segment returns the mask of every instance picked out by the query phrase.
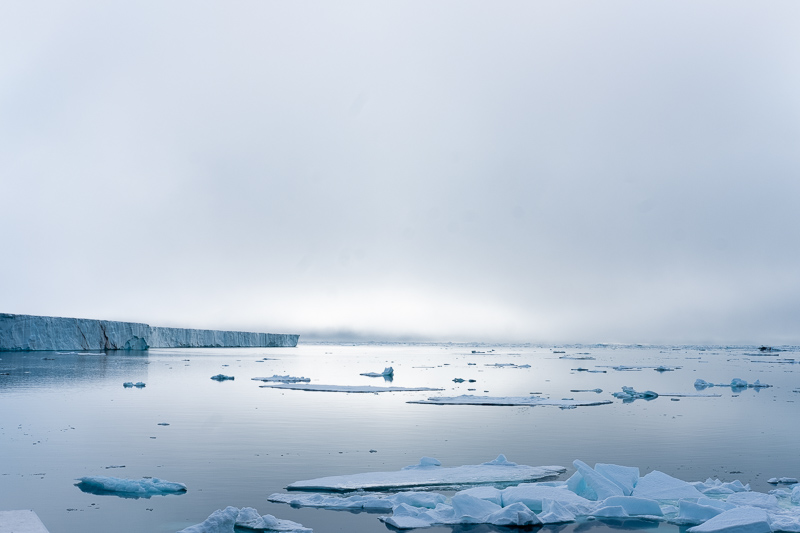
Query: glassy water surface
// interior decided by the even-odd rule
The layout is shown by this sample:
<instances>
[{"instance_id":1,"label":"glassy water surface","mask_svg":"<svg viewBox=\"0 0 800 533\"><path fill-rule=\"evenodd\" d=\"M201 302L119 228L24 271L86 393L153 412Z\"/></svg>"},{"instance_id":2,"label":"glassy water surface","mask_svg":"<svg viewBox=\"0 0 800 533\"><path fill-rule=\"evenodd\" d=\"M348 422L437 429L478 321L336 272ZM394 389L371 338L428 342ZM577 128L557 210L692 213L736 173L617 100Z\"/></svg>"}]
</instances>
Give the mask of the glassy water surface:
<instances>
[{"instance_id":1,"label":"glassy water surface","mask_svg":"<svg viewBox=\"0 0 800 533\"><path fill-rule=\"evenodd\" d=\"M313 528L317 533L386 531L377 514L295 508L266 501L266 497L295 481L323 476L398 469L416 463L422 455L436 457L446 466L483 463L503 453L513 462L532 465L564 465L571 475L573 459L638 466L643 474L655 468L690 482L713 477L750 483L754 490L769 491L768 477L800 476L798 404L800 397L800 360L797 349L764 354L753 348L590 346L558 348L525 346L365 344L355 345L302 344L296 348L160 349L143 352L73 353L44 352L0 353L0 509L34 509L52 533L102 532L173 532L202 521L217 508L246 506ZM439 395L529 396L532 392L555 398L596 398L613 400L614 404L565 410L554 407L424 406L406 402ZM363 372L381 372L387 365L395 369L392 386L444 388L442 392L396 392L376 394L350 394L261 388L252 377L290 374L312 378L312 384L387 385L384 379L359 376ZM148 476L187 484L186 494L137 499L84 493L75 486L77 477L103 475L137 479ZM721 397L639 400L626 404L610 395L625 386L658 392L695 393L694 382L698 377L714 383L729 383L734 377L774 385L762 390L707 389ZM594 522L545 528L546 532L624 529L678 530L672 526L640 521ZM617 365L670 366L673 371L614 370ZM487 526L432 528L427 531L505 531ZM233 381L215 382L210 377L220 373L236 377ZM147 383L144 389L122 388L126 381ZM497 363L528 364L530 368L486 366ZM600 388L604 392L570 392Z\"/></svg>"}]
</instances>

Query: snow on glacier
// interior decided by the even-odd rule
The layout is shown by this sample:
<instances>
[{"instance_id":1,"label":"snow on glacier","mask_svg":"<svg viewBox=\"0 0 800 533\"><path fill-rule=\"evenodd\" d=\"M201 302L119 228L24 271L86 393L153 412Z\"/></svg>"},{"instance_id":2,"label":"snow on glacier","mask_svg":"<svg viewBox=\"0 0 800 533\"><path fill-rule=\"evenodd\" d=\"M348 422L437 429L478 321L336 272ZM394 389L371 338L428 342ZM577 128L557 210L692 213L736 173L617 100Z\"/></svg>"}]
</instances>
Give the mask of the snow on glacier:
<instances>
[{"instance_id":1,"label":"snow on glacier","mask_svg":"<svg viewBox=\"0 0 800 533\"><path fill-rule=\"evenodd\" d=\"M272 515L260 515L256 509L247 507L240 509L229 505L225 510L220 509L211 514L204 522L185 528L177 533L233 533L239 528L267 532L306 533L312 533L312 529L307 528L296 522L276 518Z\"/></svg>"},{"instance_id":2,"label":"snow on glacier","mask_svg":"<svg viewBox=\"0 0 800 533\"><path fill-rule=\"evenodd\" d=\"M85 492L106 493L117 493L147 498L153 495L160 495L186 492L187 488L185 484L161 480L157 478L128 479L105 476L88 476L79 478L78 477L76 486Z\"/></svg>"},{"instance_id":3,"label":"snow on glacier","mask_svg":"<svg viewBox=\"0 0 800 533\"><path fill-rule=\"evenodd\" d=\"M442 467L426 458L419 464L398 471L382 472L369 472L349 475L333 476L295 482L286 487L290 490L323 491L342 492L358 490L388 490L406 488L451 485L502 483L533 481L563 473L566 469L560 466L536 466L518 465L507 461L501 455L497 460L479 465L467 465L456 467Z\"/></svg>"}]
</instances>

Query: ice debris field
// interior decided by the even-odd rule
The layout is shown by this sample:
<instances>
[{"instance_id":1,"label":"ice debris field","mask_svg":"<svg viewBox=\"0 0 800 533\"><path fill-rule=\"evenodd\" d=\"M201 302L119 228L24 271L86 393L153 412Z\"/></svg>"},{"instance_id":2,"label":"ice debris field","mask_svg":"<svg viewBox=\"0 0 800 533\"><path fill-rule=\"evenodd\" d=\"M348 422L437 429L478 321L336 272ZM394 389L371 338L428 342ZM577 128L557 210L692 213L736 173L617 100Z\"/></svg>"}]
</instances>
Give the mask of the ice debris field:
<instances>
[{"instance_id":1,"label":"ice debris field","mask_svg":"<svg viewBox=\"0 0 800 533\"><path fill-rule=\"evenodd\" d=\"M534 467L515 464L501 455L497 459L483 464L446 468L437 459L423 458L418 464L393 472L378 472L329 477L293 483L287 489L317 492L271 494L269 501L300 507L314 507L327 509L392 511L379 519L398 529L424 528L438 525L485 524L500 526L530 526L596 519L619 519L632 517L690 527L688 533L739 533L800 532L800 485L764 493L752 491L738 480L727 482L710 478L702 482L687 482L655 470L641 476L638 468L598 463L593 468L578 459L573 462L575 473L565 481L523 482L500 489L492 484L551 478L567 469L559 466ZM411 490L439 486L462 486L474 485L448 497L438 492ZM390 494L386 491L410 490Z\"/></svg>"}]
</instances>

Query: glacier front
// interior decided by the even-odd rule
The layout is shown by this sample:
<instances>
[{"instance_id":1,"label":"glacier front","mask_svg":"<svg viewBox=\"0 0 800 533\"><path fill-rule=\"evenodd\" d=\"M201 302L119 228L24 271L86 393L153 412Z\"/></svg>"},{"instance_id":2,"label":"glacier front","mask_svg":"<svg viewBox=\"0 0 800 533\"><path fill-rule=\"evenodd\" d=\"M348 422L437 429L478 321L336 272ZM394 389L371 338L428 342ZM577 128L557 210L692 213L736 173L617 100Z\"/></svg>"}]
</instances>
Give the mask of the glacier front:
<instances>
[{"instance_id":1,"label":"glacier front","mask_svg":"<svg viewBox=\"0 0 800 533\"><path fill-rule=\"evenodd\" d=\"M149 348L219 347L293 347L297 345L299 334L282 334L155 327L141 323L72 318L8 314L0 313L0 351L83 350L145 350Z\"/></svg>"}]
</instances>

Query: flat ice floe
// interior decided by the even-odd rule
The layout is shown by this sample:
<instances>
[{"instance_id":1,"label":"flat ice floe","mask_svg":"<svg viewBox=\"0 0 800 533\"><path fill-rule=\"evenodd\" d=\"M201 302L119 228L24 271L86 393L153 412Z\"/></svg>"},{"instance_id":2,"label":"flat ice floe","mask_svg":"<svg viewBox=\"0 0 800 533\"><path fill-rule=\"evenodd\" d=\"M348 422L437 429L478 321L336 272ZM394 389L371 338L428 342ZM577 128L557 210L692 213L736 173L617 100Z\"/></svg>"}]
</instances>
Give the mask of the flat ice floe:
<instances>
[{"instance_id":1,"label":"flat ice floe","mask_svg":"<svg viewBox=\"0 0 800 533\"><path fill-rule=\"evenodd\" d=\"M306 382L310 382L310 378L290 376L288 375L281 376L279 375L274 375L270 377L254 377L250 379L265 382L274 382L291 383Z\"/></svg>"},{"instance_id":2,"label":"flat ice floe","mask_svg":"<svg viewBox=\"0 0 800 533\"><path fill-rule=\"evenodd\" d=\"M253 508L247 507L240 509L230 506L225 509L218 510L211 514L204 522L191 526L180 531L177 533L233 533L237 530L242 529L269 532L278 531L288 533L311 533L313 529L307 528L296 522L278 519L271 515L259 515L258 511Z\"/></svg>"},{"instance_id":3,"label":"flat ice floe","mask_svg":"<svg viewBox=\"0 0 800 533\"><path fill-rule=\"evenodd\" d=\"M501 456L490 463L445 469L438 467L438 461L425 457L419 464L400 471L321 478L333 483L299 482L288 488L338 491L379 486L383 489L401 489L406 487L393 476L410 471L419 475L417 487L425 472L459 472L458 476L441 476L442 486L472 483L478 485L458 492L450 498L434 492L401 492L397 494L360 493L346 496L326 494L272 494L270 501L333 509L392 509L392 515L379 518L390 525L402 529L461 524L488 524L514 526L561 523L589 519L616 519L630 517L690 526L689 533L747 533L800 532L800 484L791 490L779 489L767 494L753 491L739 481L726 482L716 479L690 483L655 470L641 477L638 468L598 463L593 468L577 459L573 464L577 471L565 482L552 481L520 484L502 489L486 484L492 482L478 472L485 466L514 465ZM370 484L352 483L356 479L364 480L373 475Z\"/></svg>"},{"instance_id":4,"label":"flat ice floe","mask_svg":"<svg viewBox=\"0 0 800 533\"><path fill-rule=\"evenodd\" d=\"M365 373L361 373L360 376L375 377L388 377L393 376L395 370L391 367L387 367L380 373L371 372Z\"/></svg>"},{"instance_id":5,"label":"flat ice floe","mask_svg":"<svg viewBox=\"0 0 800 533\"><path fill-rule=\"evenodd\" d=\"M294 482L286 488L292 490L341 492L363 490L383 491L417 487L426 487L499 483L507 483L533 481L563 473L566 469L560 466L534 466L520 465L508 461L501 454L496 460L478 465L468 465L456 467L441 467L439 461L431 458L423 458L419 464L406 467L399 471L383 472L371 472L348 475L326 477Z\"/></svg>"},{"instance_id":6,"label":"flat ice floe","mask_svg":"<svg viewBox=\"0 0 800 533\"><path fill-rule=\"evenodd\" d=\"M296 383L283 383L277 384L260 385L261 388L270 388L287 389L320 392L366 393L394 392L411 391L440 391L444 389L439 388L417 387L399 387L359 386L337 385L316 385Z\"/></svg>"},{"instance_id":7,"label":"flat ice floe","mask_svg":"<svg viewBox=\"0 0 800 533\"><path fill-rule=\"evenodd\" d=\"M186 484L166 481L156 478L128 479L105 476L88 476L76 479L80 483L76 484L82 491L97 494L115 494L123 497L144 498L149 498L154 495L163 495L187 492Z\"/></svg>"},{"instance_id":8,"label":"flat ice floe","mask_svg":"<svg viewBox=\"0 0 800 533\"><path fill-rule=\"evenodd\" d=\"M766 384L762 384L758 378L755 382L751 383L739 378L734 378L729 384L715 384L702 379L696 379L694 385L697 390L703 390L712 387L729 387L735 391L750 388L758 390L759 389L772 387L772 385Z\"/></svg>"},{"instance_id":9,"label":"flat ice floe","mask_svg":"<svg viewBox=\"0 0 800 533\"><path fill-rule=\"evenodd\" d=\"M473 405L496 406L556 406L568 408L582 406L594 406L614 403L608 400L596 400L552 399L535 396L515 397L499 397L464 395L454 397L431 397L426 400L420 400L410 401L406 403L445 405Z\"/></svg>"}]
</instances>

